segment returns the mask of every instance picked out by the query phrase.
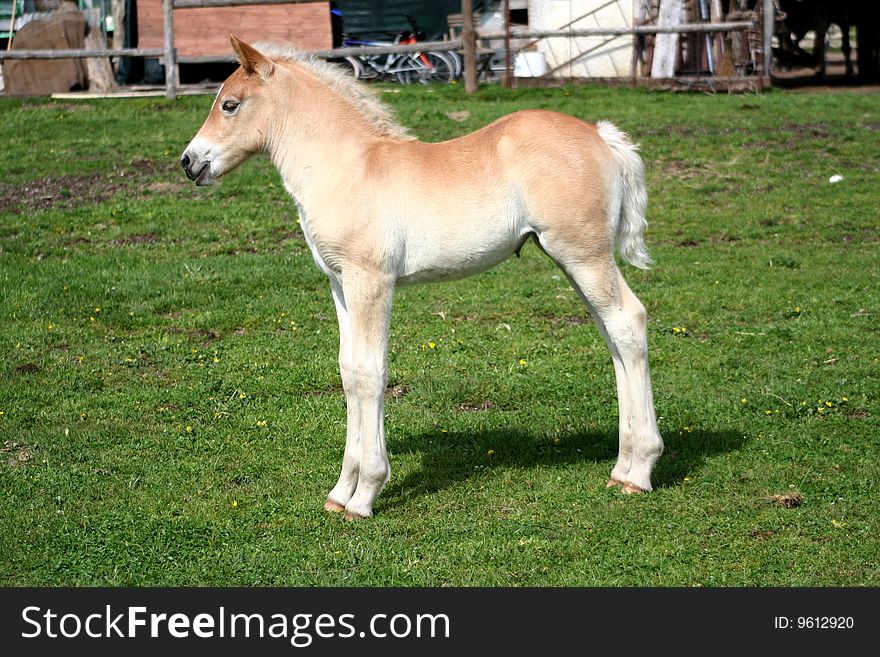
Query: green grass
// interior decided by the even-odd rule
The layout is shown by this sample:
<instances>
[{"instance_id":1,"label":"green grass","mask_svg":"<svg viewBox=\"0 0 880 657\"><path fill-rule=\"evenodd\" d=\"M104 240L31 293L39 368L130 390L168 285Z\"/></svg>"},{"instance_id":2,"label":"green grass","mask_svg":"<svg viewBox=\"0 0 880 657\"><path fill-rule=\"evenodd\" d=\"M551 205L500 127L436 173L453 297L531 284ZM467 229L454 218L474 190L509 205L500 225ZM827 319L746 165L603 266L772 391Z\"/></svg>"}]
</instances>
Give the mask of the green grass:
<instances>
[{"instance_id":1,"label":"green grass","mask_svg":"<svg viewBox=\"0 0 880 657\"><path fill-rule=\"evenodd\" d=\"M257 157L211 190L192 188L175 161L206 115L211 98L69 102L0 100L0 428L0 583L7 585L284 585L877 586L878 580L880 417L880 215L880 104L876 95L767 93L761 96L687 95L588 87L553 90L484 89L474 98L457 87L384 94L404 122L426 141L454 137L520 107L544 107L615 122L641 142L650 178L649 245L657 264L649 271L623 270L650 313L650 352L658 416L667 445L650 496L623 496L603 488L616 454L616 403L611 358L561 273L533 247L484 275L457 283L400 289L393 316L386 423L393 476L368 522L347 523L320 510L341 461L345 410L336 365L336 326L329 289L297 231L295 211L268 160ZM450 111L471 113L465 121L449 120Z\"/></svg>"}]
</instances>

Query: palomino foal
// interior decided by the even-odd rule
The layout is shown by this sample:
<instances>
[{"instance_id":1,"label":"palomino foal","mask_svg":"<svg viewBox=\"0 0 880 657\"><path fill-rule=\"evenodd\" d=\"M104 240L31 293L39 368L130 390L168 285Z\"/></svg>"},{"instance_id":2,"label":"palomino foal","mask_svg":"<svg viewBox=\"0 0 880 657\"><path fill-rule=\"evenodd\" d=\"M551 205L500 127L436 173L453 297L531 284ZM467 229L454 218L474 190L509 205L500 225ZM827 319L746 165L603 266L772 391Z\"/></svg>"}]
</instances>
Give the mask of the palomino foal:
<instances>
[{"instance_id":1,"label":"palomino foal","mask_svg":"<svg viewBox=\"0 0 880 657\"><path fill-rule=\"evenodd\" d=\"M187 176L198 185L209 185L257 151L267 151L297 205L302 229L317 265L328 277L338 317L340 339L339 364L347 405L347 429L341 475L324 503L327 510L344 512L349 519L371 516L373 504L390 475L383 425L383 397L387 380L387 346L392 295L397 284L454 279L484 271L517 252L530 237L560 266L588 306L610 350L616 375L619 410L619 454L608 484L627 492L651 491L650 472L663 447L656 423L648 365L645 310L623 279L613 257L614 244L625 261L643 269L649 264L644 242L646 196L642 160L627 136L608 123L588 124L576 118L551 111L520 111L466 136L442 143L423 143L411 137L368 92L330 66L272 46L253 47L230 36L240 67L225 81L203 125L180 159Z\"/></svg>"}]
</instances>

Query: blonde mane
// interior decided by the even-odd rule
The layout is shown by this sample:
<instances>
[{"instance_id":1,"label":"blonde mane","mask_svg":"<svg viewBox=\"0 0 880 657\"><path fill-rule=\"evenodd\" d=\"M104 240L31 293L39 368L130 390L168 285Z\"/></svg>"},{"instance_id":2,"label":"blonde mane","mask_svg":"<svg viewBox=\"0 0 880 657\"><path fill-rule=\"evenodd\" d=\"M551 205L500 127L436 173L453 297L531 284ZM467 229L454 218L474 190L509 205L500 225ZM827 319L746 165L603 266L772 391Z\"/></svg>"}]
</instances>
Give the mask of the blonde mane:
<instances>
[{"instance_id":1,"label":"blonde mane","mask_svg":"<svg viewBox=\"0 0 880 657\"><path fill-rule=\"evenodd\" d=\"M312 55L280 44L258 43L253 46L264 55L272 59L294 62L303 66L332 89L336 94L349 103L372 123L381 134L398 139L415 139L408 129L398 122L389 108L379 100L374 92L345 73L342 68Z\"/></svg>"}]
</instances>

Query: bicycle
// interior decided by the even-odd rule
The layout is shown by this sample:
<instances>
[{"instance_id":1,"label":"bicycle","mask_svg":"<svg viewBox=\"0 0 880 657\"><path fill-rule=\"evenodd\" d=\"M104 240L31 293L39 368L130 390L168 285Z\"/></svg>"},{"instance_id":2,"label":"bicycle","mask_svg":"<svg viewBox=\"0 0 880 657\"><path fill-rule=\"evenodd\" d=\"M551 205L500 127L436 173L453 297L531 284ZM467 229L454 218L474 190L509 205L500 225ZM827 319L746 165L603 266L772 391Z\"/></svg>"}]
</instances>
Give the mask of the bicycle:
<instances>
[{"instance_id":1,"label":"bicycle","mask_svg":"<svg viewBox=\"0 0 880 657\"><path fill-rule=\"evenodd\" d=\"M460 73L460 59L450 51L416 52L350 56L334 61L347 68L356 79L370 79L393 80L403 84L421 83L425 84L433 82L448 83L454 80ZM413 17L406 16L413 29L394 33L393 41L381 41L356 38L354 35L343 34L342 47L409 45L425 40L425 33L418 26Z\"/></svg>"}]
</instances>

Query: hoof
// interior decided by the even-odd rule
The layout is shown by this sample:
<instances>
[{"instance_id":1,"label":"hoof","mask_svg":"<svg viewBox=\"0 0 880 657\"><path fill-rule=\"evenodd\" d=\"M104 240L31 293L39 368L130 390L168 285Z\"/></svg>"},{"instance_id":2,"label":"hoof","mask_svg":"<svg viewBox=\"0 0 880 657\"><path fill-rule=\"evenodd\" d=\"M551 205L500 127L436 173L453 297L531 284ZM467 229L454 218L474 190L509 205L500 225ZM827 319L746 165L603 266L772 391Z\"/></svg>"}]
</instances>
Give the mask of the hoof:
<instances>
[{"instance_id":1,"label":"hoof","mask_svg":"<svg viewBox=\"0 0 880 657\"><path fill-rule=\"evenodd\" d=\"M624 482L621 486L621 492L628 494L634 494L647 493L648 491L644 489L633 484Z\"/></svg>"},{"instance_id":2,"label":"hoof","mask_svg":"<svg viewBox=\"0 0 880 657\"><path fill-rule=\"evenodd\" d=\"M345 515L344 517L346 521L354 521L361 520L368 517L351 511L346 511Z\"/></svg>"},{"instance_id":3,"label":"hoof","mask_svg":"<svg viewBox=\"0 0 880 657\"><path fill-rule=\"evenodd\" d=\"M610 478L606 484L606 488L616 487L620 487L624 485L623 482L617 480L613 478Z\"/></svg>"},{"instance_id":4,"label":"hoof","mask_svg":"<svg viewBox=\"0 0 880 657\"><path fill-rule=\"evenodd\" d=\"M324 510L329 512L340 513L344 511L345 509L344 505L341 505L329 499L328 498L324 505Z\"/></svg>"}]
</instances>

